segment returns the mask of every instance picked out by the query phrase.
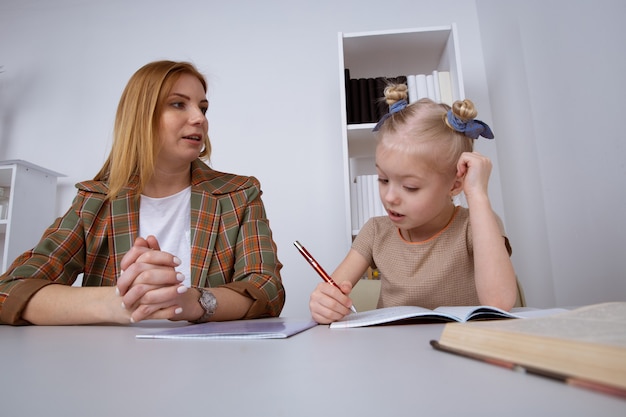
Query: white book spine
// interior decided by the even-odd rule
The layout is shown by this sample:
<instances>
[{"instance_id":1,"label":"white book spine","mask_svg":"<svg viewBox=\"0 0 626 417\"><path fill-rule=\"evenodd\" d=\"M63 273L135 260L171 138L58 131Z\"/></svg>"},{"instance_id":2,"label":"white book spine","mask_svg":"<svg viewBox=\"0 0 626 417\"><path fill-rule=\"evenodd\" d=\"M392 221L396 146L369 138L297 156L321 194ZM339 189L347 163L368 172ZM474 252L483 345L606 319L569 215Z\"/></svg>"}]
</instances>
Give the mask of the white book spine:
<instances>
[{"instance_id":1,"label":"white book spine","mask_svg":"<svg viewBox=\"0 0 626 417\"><path fill-rule=\"evenodd\" d=\"M435 101L438 103L442 102L441 101L441 95L440 91L439 78L438 71L434 70L432 74L433 76L433 82Z\"/></svg>"},{"instance_id":2,"label":"white book spine","mask_svg":"<svg viewBox=\"0 0 626 417\"><path fill-rule=\"evenodd\" d=\"M351 213L351 226L352 230L358 229L358 203L357 190L356 179L350 183L350 197L351 207L350 205Z\"/></svg>"},{"instance_id":3,"label":"white book spine","mask_svg":"<svg viewBox=\"0 0 626 417\"><path fill-rule=\"evenodd\" d=\"M434 80L432 74L427 74L429 75L426 75L427 88L428 96L431 100L435 100Z\"/></svg>"},{"instance_id":4,"label":"white book spine","mask_svg":"<svg viewBox=\"0 0 626 417\"><path fill-rule=\"evenodd\" d=\"M418 100L423 98L427 98L428 96L428 92L426 76L425 74L419 74L417 75L416 76L416 82L417 94Z\"/></svg>"},{"instance_id":5,"label":"white book spine","mask_svg":"<svg viewBox=\"0 0 626 417\"><path fill-rule=\"evenodd\" d=\"M414 103L418 98L417 91L416 76L414 75L407 75L407 85L408 89L409 103Z\"/></svg>"},{"instance_id":6,"label":"white book spine","mask_svg":"<svg viewBox=\"0 0 626 417\"><path fill-rule=\"evenodd\" d=\"M438 75L439 75L439 81L441 97L441 102L446 104L452 106L453 101L452 94L450 74L448 71L440 71Z\"/></svg>"},{"instance_id":7,"label":"white book spine","mask_svg":"<svg viewBox=\"0 0 626 417\"><path fill-rule=\"evenodd\" d=\"M357 200L358 213L356 227L357 230L360 229L363 223L364 214L363 199L363 189L362 178L359 176L356 177Z\"/></svg>"},{"instance_id":8,"label":"white book spine","mask_svg":"<svg viewBox=\"0 0 626 417\"><path fill-rule=\"evenodd\" d=\"M374 198L375 211L375 215L378 216L382 216L386 214L380 197L378 178L378 175L372 175L371 178L373 188L374 192L373 198Z\"/></svg>"},{"instance_id":9,"label":"white book spine","mask_svg":"<svg viewBox=\"0 0 626 417\"><path fill-rule=\"evenodd\" d=\"M378 216L377 211L377 188L374 183L373 179L374 175L368 175L367 177L368 183L369 197L370 213L370 217Z\"/></svg>"}]
</instances>

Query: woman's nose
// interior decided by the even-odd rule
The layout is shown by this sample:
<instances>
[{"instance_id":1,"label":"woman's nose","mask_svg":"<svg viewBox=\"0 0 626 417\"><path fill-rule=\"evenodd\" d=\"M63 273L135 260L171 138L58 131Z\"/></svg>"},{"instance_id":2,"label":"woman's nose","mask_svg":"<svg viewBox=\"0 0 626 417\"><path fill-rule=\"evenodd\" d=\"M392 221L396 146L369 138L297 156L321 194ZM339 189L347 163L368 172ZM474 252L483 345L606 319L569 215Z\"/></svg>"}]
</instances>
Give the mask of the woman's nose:
<instances>
[{"instance_id":1,"label":"woman's nose","mask_svg":"<svg viewBox=\"0 0 626 417\"><path fill-rule=\"evenodd\" d=\"M193 124L202 123L206 121L207 121L207 119L203 109L197 108L195 108L191 111L190 120Z\"/></svg>"}]
</instances>

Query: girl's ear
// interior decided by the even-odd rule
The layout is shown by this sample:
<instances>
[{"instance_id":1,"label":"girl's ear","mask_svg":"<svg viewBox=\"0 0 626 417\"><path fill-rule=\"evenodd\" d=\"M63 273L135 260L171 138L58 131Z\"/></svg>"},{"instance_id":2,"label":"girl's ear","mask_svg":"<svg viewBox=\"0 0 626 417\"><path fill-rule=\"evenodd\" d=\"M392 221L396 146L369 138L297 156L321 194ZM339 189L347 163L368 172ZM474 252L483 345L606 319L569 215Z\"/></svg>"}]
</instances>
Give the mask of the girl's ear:
<instances>
[{"instance_id":1,"label":"girl's ear","mask_svg":"<svg viewBox=\"0 0 626 417\"><path fill-rule=\"evenodd\" d=\"M463 185L465 177L466 176L456 176L452 185L452 187L450 190L450 196L453 197L457 195L463 191Z\"/></svg>"}]
</instances>

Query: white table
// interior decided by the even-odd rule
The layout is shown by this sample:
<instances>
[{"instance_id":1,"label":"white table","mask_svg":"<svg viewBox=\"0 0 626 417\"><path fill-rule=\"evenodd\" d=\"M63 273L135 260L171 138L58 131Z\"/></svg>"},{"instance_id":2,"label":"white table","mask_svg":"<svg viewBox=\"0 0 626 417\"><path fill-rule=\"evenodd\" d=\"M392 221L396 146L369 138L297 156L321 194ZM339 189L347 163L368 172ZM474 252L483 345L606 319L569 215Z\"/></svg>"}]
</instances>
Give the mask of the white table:
<instances>
[{"instance_id":1,"label":"white table","mask_svg":"<svg viewBox=\"0 0 626 417\"><path fill-rule=\"evenodd\" d=\"M134 338L139 332L178 325L166 322L151 322L132 326L0 327L0 415L9 417L28 416L87 416L91 417L162 416L182 417L205 416L278 416L301 417L367 416L386 417L411 416L626 416L626 401L536 376L524 374L434 350L428 342L439 337L443 324L425 324L349 329L330 329L326 326L319 326L285 340L150 340Z\"/></svg>"}]
</instances>

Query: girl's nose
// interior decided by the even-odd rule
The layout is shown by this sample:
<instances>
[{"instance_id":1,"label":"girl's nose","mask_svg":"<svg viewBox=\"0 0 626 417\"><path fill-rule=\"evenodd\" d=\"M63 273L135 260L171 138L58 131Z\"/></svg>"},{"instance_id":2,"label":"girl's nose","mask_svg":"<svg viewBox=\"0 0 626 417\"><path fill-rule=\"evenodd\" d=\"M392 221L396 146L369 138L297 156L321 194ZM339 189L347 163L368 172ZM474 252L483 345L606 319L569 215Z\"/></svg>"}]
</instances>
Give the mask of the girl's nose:
<instances>
[{"instance_id":1,"label":"girl's nose","mask_svg":"<svg viewBox=\"0 0 626 417\"><path fill-rule=\"evenodd\" d=\"M397 194L391 186L387 186L389 187L385 187L385 189L380 191L381 199L385 202L391 204L397 202Z\"/></svg>"}]
</instances>

